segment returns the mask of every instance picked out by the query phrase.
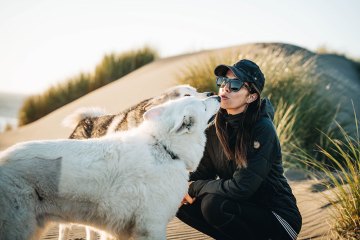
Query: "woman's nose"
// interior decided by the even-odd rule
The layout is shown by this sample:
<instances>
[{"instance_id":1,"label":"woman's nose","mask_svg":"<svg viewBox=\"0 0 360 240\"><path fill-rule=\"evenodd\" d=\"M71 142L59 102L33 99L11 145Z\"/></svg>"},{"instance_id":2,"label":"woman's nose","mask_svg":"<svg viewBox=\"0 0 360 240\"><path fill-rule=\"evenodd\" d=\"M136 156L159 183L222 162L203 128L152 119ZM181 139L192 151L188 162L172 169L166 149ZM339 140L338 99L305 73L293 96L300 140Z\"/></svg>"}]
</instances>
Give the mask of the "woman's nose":
<instances>
[{"instance_id":1,"label":"woman's nose","mask_svg":"<svg viewBox=\"0 0 360 240\"><path fill-rule=\"evenodd\" d=\"M231 92L230 87L229 88L230 83L226 83L224 87L224 90L229 93Z\"/></svg>"}]
</instances>

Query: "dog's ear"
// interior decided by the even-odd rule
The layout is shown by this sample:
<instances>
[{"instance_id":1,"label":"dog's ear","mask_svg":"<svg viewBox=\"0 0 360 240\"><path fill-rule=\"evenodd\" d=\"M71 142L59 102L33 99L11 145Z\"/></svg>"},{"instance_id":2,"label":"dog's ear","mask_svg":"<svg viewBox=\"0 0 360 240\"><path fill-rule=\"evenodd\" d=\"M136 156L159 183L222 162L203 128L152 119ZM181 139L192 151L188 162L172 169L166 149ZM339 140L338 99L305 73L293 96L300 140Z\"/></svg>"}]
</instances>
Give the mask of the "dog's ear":
<instances>
[{"instance_id":1,"label":"dog's ear","mask_svg":"<svg viewBox=\"0 0 360 240\"><path fill-rule=\"evenodd\" d=\"M154 120L160 116L161 116L161 115L164 110L164 109L165 108L157 106L159 107L154 107L146 111L143 116L144 120Z\"/></svg>"},{"instance_id":2,"label":"dog's ear","mask_svg":"<svg viewBox=\"0 0 360 240\"><path fill-rule=\"evenodd\" d=\"M170 131L171 133L175 132L179 134L188 133L190 133L192 128L194 124L194 118L190 115L184 115L182 119L180 118L179 117L179 121L175 122L174 126Z\"/></svg>"}]
</instances>

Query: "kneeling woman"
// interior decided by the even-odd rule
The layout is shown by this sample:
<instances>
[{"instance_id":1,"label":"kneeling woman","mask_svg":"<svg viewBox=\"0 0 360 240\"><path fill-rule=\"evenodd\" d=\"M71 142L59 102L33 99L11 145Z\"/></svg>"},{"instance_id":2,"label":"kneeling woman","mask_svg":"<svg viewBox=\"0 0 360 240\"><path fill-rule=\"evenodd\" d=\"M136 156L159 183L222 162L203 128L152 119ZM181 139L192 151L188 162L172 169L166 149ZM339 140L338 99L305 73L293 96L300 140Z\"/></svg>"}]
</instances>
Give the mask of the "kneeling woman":
<instances>
[{"instance_id":1,"label":"kneeling woman","mask_svg":"<svg viewBox=\"0 0 360 240\"><path fill-rule=\"evenodd\" d=\"M197 170L190 175L189 190L177 215L183 222L216 239L296 239L301 228L302 220L295 198L287 181L283 174L281 150L278 138L272 120L275 111L268 99L261 100L260 95L265 83L265 78L259 67L252 61L244 59L231 66L220 65L215 68L221 101L221 108L207 130L207 142L203 158Z\"/></svg>"}]
</instances>

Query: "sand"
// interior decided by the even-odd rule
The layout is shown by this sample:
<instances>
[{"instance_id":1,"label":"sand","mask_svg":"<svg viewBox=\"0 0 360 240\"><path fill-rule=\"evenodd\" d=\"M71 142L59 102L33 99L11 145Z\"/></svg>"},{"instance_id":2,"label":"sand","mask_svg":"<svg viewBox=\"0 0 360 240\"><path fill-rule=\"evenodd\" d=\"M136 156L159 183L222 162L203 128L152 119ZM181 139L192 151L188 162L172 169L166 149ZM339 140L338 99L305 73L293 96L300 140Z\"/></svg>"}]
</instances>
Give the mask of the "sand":
<instances>
[{"instance_id":1,"label":"sand","mask_svg":"<svg viewBox=\"0 0 360 240\"><path fill-rule=\"evenodd\" d=\"M329 216L330 208L324 198L324 194L329 194L329 192L313 192L313 186L316 186L318 182L310 179L300 180L290 181L290 184L296 197L301 214L303 218L303 224L302 229L298 238L303 240L308 239L332 239L332 235L329 231L331 222ZM175 218L168 224L167 231L167 239L172 240L178 239L179 240L189 239L194 240L208 240L213 238L207 236L183 223L179 219ZM73 226L70 237L72 239L85 239L85 231L83 227ZM57 240L58 236L58 225L55 224L50 227L48 233L41 240Z\"/></svg>"},{"instance_id":2,"label":"sand","mask_svg":"<svg viewBox=\"0 0 360 240\"><path fill-rule=\"evenodd\" d=\"M92 107L97 106L105 109L110 113L116 113L139 102L139 101L159 94L168 88L177 84L176 80L186 66L197 62L206 60L210 54L215 55L231 50L238 49L237 47L229 48L183 55L160 60L147 65L130 74L79 99L51 113L35 122L12 131L0 134L0 151L20 141L45 139L66 138L70 135L72 130L61 126L61 121L69 114L81 107ZM311 187L315 182L309 179L299 178L299 174L295 172L289 172L287 176L289 177L290 183L298 202L299 207L303 217L303 225L299 239L330 239L330 235L327 233L329 229L329 208L323 200L323 192L313 192ZM168 239L211 239L204 235L185 225L175 218L168 226ZM57 239L57 226L53 225L42 239ZM79 239L84 238L85 234L84 229L75 227L73 231L72 239ZM246 46L241 49L246 49L252 46Z\"/></svg>"}]
</instances>

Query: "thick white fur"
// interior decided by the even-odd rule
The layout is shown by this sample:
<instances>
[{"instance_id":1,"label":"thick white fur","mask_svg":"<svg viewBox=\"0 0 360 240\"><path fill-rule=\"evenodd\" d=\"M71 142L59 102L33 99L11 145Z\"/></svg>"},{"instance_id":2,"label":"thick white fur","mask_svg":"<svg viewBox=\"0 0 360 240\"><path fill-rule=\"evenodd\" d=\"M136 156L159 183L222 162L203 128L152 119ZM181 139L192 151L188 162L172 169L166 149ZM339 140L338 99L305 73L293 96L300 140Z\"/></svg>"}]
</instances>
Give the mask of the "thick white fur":
<instances>
[{"instance_id":1,"label":"thick white fur","mask_svg":"<svg viewBox=\"0 0 360 240\"><path fill-rule=\"evenodd\" d=\"M0 240L19 239L36 239L49 221L71 222L89 225L105 231L120 239L132 236L137 239L166 239L166 225L173 218L182 199L187 190L188 170L195 170L202 156L206 139L204 131L210 118L219 109L219 102L215 96L202 100L192 97L167 102L146 112L144 116L145 121L137 128L124 132L120 132L100 138L81 140L62 139L58 140L34 141L16 144L0 154ZM45 167L49 172L38 172ZM172 159L172 155L177 157Z\"/></svg>"}]
</instances>

